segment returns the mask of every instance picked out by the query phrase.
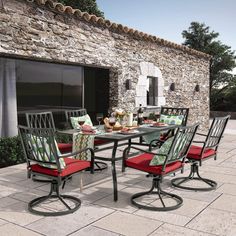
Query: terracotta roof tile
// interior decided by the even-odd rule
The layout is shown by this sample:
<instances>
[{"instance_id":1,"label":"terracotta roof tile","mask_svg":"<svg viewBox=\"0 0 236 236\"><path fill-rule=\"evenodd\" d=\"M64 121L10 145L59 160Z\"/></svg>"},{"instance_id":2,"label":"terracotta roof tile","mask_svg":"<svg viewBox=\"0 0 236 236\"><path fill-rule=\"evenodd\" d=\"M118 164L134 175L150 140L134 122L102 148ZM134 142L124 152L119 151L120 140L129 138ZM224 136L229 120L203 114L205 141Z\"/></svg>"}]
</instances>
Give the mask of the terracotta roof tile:
<instances>
[{"instance_id":1,"label":"terracotta roof tile","mask_svg":"<svg viewBox=\"0 0 236 236\"><path fill-rule=\"evenodd\" d=\"M115 29L119 28L117 27L119 26L115 23L112 23L110 27L110 28Z\"/></svg>"},{"instance_id":2,"label":"terracotta roof tile","mask_svg":"<svg viewBox=\"0 0 236 236\"><path fill-rule=\"evenodd\" d=\"M55 9L56 10L61 13L67 12L67 9L70 7L68 6L64 6L63 4L59 3L55 3L54 7Z\"/></svg>"},{"instance_id":3,"label":"terracotta roof tile","mask_svg":"<svg viewBox=\"0 0 236 236\"><path fill-rule=\"evenodd\" d=\"M112 22L110 20L106 20L105 18L105 24L109 29L112 25Z\"/></svg>"},{"instance_id":4,"label":"terracotta roof tile","mask_svg":"<svg viewBox=\"0 0 236 236\"><path fill-rule=\"evenodd\" d=\"M74 16L78 17L82 17L82 13L79 9L75 9L77 10L74 10Z\"/></svg>"},{"instance_id":5,"label":"terracotta roof tile","mask_svg":"<svg viewBox=\"0 0 236 236\"><path fill-rule=\"evenodd\" d=\"M196 55L210 60L211 56L202 52L192 49L188 47L171 42L157 37L128 27L121 24L117 24L107 19L103 19L102 17L98 17L94 15L90 15L89 13L80 11L79 9L74 9L70 6L66 6L60 3L56 2L52 0L25 0L25 1L33 3L34 2L40 5L38 6L43 5L47 7L52 10L54 10L60 13L64 13L66 14L73 15L76 17L91 23L95 24L102 25L112 30L118 30L119 32L123 32L130 35L146 40L158 43L162 45L181 50L188 53Z\"/></svg>"},{"instance_id":6,"label":"terracotta roof tile","mask_svg":"<svg viewBox=\"0 0 236 236\"><path fill-rule=\"evenodd\" d=\"M69 14L73 15L75 11L72 7L70 7L70 6L66 8L65 11L68 15Z\"/></svg>"}]
</instances>

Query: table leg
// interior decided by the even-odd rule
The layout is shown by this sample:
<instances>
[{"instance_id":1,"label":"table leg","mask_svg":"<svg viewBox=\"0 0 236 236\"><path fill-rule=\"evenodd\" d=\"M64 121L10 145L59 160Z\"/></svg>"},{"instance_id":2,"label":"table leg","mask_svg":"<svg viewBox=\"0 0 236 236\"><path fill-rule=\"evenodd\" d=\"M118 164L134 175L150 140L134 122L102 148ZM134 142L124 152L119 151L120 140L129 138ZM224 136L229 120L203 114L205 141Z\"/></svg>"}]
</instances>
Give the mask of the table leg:
<instances>
[{"instance_id":1,"label":"table leg","mask_svg":"<svg viewBox=\"0 0 236 236\"><path fill-rule=\"evenodd\" d=\"M125 172L125 168L124 164L123 155L122 157L122 172ZM128 141L128 147L130 148L132 143L130 138Z\"/></svg>"},{"instance_id":2,"label":"table leg","mask_svg":"<svg viewBox=\"0 0 236 236\"><path fill-rule=\"evenodd\" d=\"M114 201L117 201L118 199L117 185L117 181L116 170L115 163L116 159L115 161L117 146L118 146L118 142L116 141L115 140L114 145L112 153L111 165L112 169L113 186L114 196Z\"/></svg>"},{"instance_id":3,"label":"table leg","mask_svg":"<svg viewBox=\"0 0 236 236\"><path fill-rule=\"evenodd\" d=\"M130 148L131 144L131 139L129 139L128 141L128 145Z\"/></svg>"}]
</instances>

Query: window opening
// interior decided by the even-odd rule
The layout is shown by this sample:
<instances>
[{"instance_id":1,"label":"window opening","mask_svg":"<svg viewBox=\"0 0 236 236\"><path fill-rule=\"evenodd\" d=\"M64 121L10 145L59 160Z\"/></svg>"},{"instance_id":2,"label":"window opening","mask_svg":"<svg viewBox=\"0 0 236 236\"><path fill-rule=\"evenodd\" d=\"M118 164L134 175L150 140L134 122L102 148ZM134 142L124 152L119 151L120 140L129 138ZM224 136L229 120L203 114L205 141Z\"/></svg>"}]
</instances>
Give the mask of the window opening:
<instances>
[{"instance_id":1,"label":"window opening","mask_svg":"<svg viewBox=\"0 0 236 236\"><path fill-rule=\"evenodd\" d=\"M147 98L147 105L151 106L155 106L157 103L158 92L157 88L158 84L158 78L156 77L149 76L147 77L148 81Z\"/></svg>"}]
</instances>

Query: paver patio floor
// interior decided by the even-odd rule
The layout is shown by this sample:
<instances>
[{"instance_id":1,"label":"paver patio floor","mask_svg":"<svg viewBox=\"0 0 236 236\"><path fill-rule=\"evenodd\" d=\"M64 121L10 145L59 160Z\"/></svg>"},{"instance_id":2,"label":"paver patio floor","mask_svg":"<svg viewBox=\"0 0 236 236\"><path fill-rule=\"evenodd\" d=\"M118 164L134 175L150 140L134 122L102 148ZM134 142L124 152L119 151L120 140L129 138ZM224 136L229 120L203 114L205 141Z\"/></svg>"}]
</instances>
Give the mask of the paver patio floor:
<instances>
[{"instance_id":1,"label":"paver patio floor","mask_svg":"<svg viewBox=\"0 0 236 236\"><path fill-rule=\"evenodd\" d=\"M56 236L70 235L74 236L95 235L103 236L130 235L140 236L145 235L153 236L158 235L164 236L169 235L176 236L185 235L202 236L219 235L236 236L236 135L226 134L221 142L217 161L209 160L204 163L200 170L202 175L218 182L217 190L207 192L197 192L173 189L170 185L170 179L173 177L167 177L163 184L165 189L175 192L183 198L184 202L182 207L176 210L167 212L156 212L138 209L130 204L130 199L131 195L145 189L149 189L151 182L151 178L147 178L144 173L129 169L125 173L121 173L120 163L118 163L118 178L119 200L113 203L111 170L110 169L90 175L89 173L83 173L84 190L80 192L80 175L74 176L72 180L68 183L63 191L78 197L82 200L82 204L79 210L71 214L65 216L51 217L45 217L34 215L28 212L27 207L27 203L37 196L46 195L50 185L44 183L34 182L26 177L26 164L18 165L6 168L0 169L0 235L22 236L47 235ZM188 174L188 168L186 168L184 174ZM178 172L177 176L182 175ZM151 199L144 199L148 201Z\"/></svg>"}]
</instances>

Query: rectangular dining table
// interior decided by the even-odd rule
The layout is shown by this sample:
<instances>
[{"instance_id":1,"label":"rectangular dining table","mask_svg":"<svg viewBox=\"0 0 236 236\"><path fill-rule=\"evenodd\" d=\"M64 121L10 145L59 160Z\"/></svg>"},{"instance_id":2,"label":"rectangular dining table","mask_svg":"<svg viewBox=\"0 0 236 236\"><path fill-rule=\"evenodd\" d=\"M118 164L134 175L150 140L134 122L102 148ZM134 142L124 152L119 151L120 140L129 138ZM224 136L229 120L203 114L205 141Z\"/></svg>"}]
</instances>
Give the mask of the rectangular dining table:
<instances>
[{"instance_id":1,"label":"rectangular dining table","mask_svg":"<svg viewBox=\"0 0 236 236\"><path fill-rule=\"evenodd\" d=\"M130 146L133 142L130 140L137 138L157 132L164 132L168 130L177 128L179 126L175 125L170 125L166 126L162 126L154 127L148 126L140 127L136 129L139 132L133 132L126 134L119 132L106 133L95 135L96 140L97 139L109 141L110 144L114 143L110 147L111 150L112 148L112 153L110 158L99 156L96 154L108 148L99 148L95 150L95 160L110 161L111 163L112 174L113 184L113 191L114 201L118 201L117 177L116 170L116 161L122 160L122 157L118 157L116 156L117 148L118 147L120 142L125 141L127 141L127 143L121 145L125 145L125 144ZM75 130L65 130L63 131L59 131L59 133L72 135L76 132L79 132Z\"/></svg>"}]
</instances>

